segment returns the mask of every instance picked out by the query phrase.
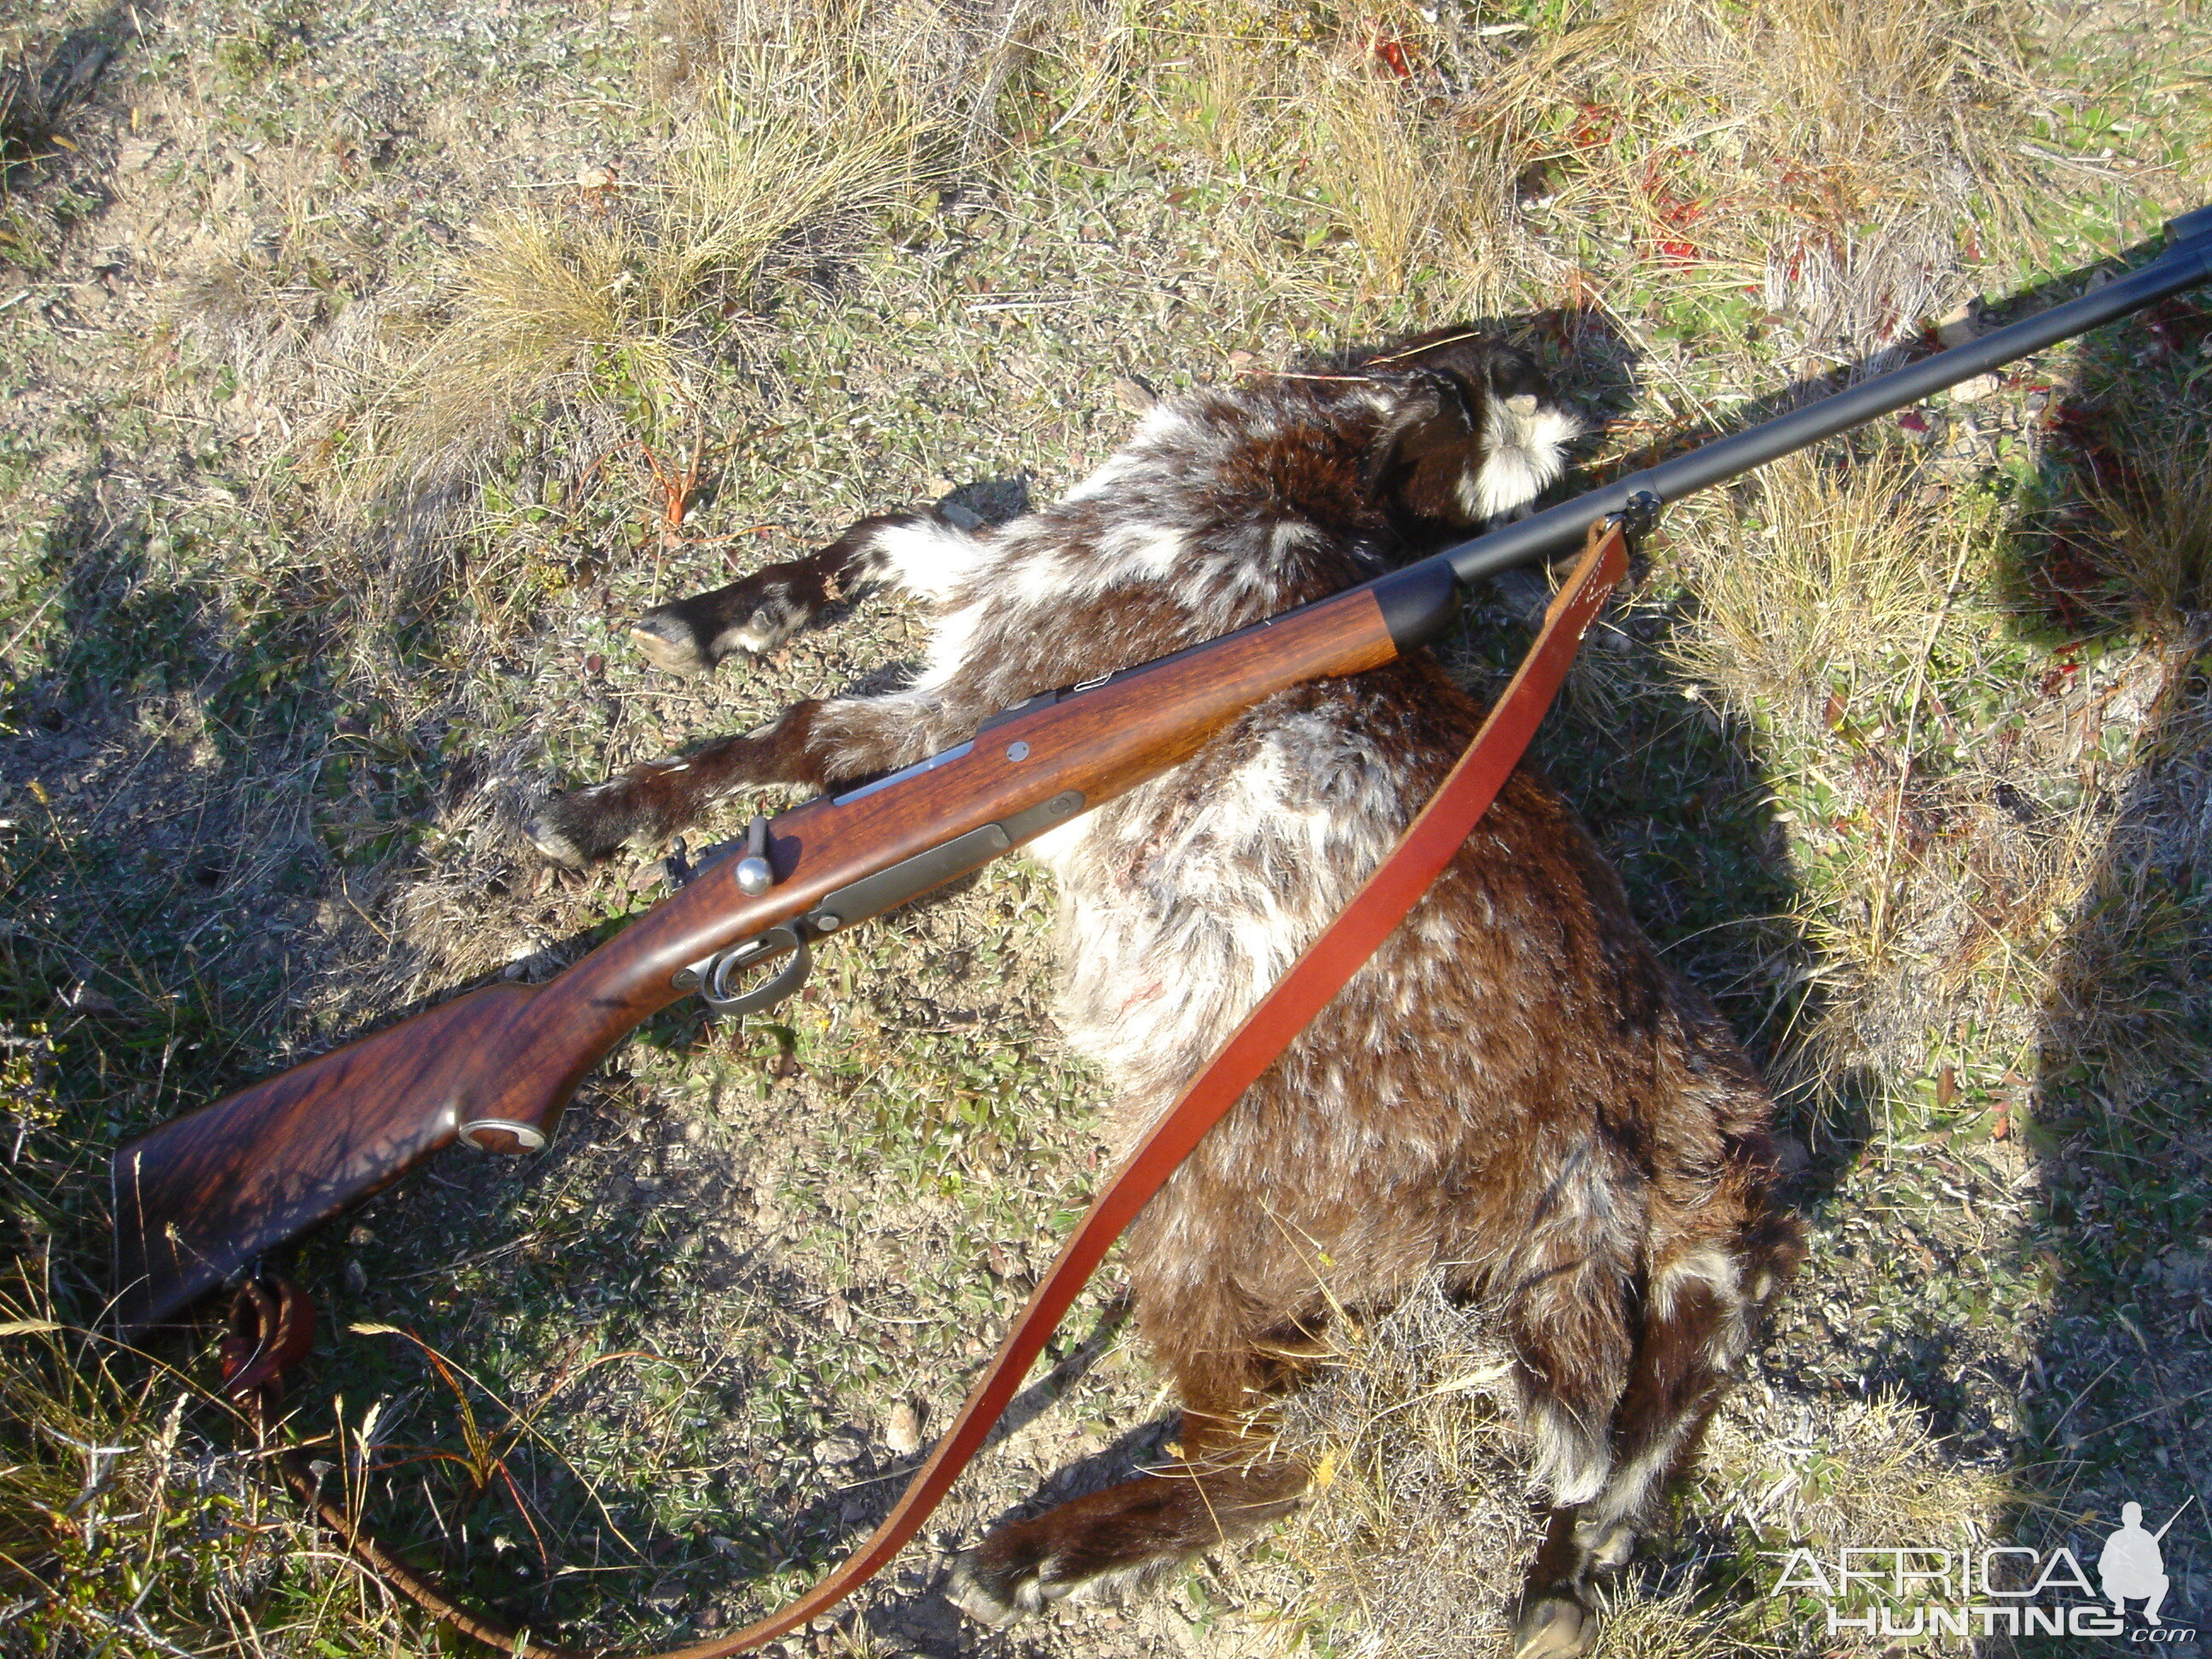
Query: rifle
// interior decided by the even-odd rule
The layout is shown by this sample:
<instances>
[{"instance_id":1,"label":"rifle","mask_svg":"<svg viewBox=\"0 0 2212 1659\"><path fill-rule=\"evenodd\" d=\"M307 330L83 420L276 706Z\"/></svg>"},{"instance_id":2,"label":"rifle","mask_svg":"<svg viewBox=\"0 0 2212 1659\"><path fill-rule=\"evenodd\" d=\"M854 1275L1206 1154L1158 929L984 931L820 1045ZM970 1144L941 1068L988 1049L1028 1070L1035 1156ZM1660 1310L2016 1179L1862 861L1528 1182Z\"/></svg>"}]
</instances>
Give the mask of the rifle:
<instances>
[{"instance_id":1,"label":"rifle","mask_svg":"<svg viewBox=\"0 0 2212 1659\"><path fill-rule=\"evenodd\" d=\"M118 1291L112 1316L126 1334L159 1324L269 1250L387 1185L456 1141L506 1154L542 1148L582 1078L640 1023L695 989L719 1011L750 1012L794 991L809 972L812 944L936 887L1183 761L1261 699L1299 683L1375 668L1442 633L1456 614L1462 587L1577 544L1597 521L1626 514L1648 519L1659 507L2212 278L2212 205L2167 222L2165 250L2147 265L2054 308L1824 398L1340 593L1212 641L1072 688L1044 692L987 720L969 740L895 774L754 823L744 843L714 848L669 899L546 984L478 988L164 1125L117 1151L111 1164ZM729 974L787 954L792 960L760 991L730 994Z\"/></svg>"}]
</instances>

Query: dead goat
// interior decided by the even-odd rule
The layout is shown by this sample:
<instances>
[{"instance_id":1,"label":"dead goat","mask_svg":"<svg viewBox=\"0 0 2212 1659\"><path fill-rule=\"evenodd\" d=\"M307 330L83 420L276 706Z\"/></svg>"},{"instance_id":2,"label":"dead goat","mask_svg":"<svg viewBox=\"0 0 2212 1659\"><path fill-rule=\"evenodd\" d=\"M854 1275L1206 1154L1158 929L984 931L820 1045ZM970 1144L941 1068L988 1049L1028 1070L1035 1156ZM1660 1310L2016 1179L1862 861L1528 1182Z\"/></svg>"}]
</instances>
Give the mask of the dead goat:
<instances>
[{"instance_id":1,"label":"dead goat","mask_svg":"<svg viewBox=\"0 0 2212 1659\"><path fill-rule=\"evenodd\" d=\"M960 1561L955 1599L994 1624L1037 1610L1084 1585L1146 1574L1285 1512L1307 1485L1307 1469L1272 1452L1263 1409L1336 1308L1384 1305L1432 1271L1491 1308L1510 1346L1551 1520L1517 1609L1517 1653L1578 1654L1593 1641L1592 1581L1625 1561L1664 1480L1689 1458L1762 1306L1800 1253L1796 1223L1772 1206L1767 1096L1711 1005L1660 963L1629 915L1618 879L1559 796L1524 769L1408 920L1174 1176L1133 1228L1127 1256L1141 1329L1182 1394L1179 1462L993 1532ZM927 510L863 520L821 552L646 614L636 634L654 662L680 672L777 645L837 593L878 584L915 594L935 609L927 664L904 690L799 703L767 727L550 800L527 831L544 854L569 866L669 835L724 798L769 783L828 788L906 766L965 739L986 717L1030 697L1179 650L1355 584L1449 536L1520 513L1558 472L1578 425L1517 350L1449 330L1322 373L1204 391L1154 407L1129 441L1061 501L996 528L969 532ZM1060 883L1066 1031L1117 1081L1116 1134L1127 1141L1163 1110L1378 861L1469 740L1482 710L1422 651L1385 668L1274 696L1181 767L1031 844Z\"/></svg>"}]
</instances>

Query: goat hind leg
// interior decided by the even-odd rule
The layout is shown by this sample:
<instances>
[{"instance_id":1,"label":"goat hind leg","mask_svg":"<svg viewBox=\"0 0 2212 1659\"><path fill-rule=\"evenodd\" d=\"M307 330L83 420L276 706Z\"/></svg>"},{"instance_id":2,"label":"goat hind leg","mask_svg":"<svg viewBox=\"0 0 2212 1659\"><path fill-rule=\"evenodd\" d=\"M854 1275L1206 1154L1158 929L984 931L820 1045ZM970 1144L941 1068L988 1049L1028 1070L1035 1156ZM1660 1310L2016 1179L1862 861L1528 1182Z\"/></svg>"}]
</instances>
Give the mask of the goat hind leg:
<instances>
[{"instance_id":1,"label":"goat hind leg","mask_svg":"<svg viewBox=\"0 0 2212 1659\"><path fill-rule=\"evenodd\" d=\"M1136 1580L1187 1559L1214 1544L1266 1524L1295 1507L1310 1479L1304 1465L1273 1456L1273 1431L1253 1422L1249 1365L1215 1360L1178 1367L1183 1397L1181 1462L1058 1506L1033 1519L1001 1527L959 1559L947 1594L957 1606L981 1622L999 1626L1040 1611L1077 1590Z\"/></svg>"},{"instance_id":2,"label":"goat hind leg","mask_svg":"<svg viewBox=\"0 0 2212 1659\"><path fill-rule=\"evenodd\" d=\"M1737 1252L1711 1243L1677 1253L1651 1275L1627 1385L1613 1415L1611 1464L1595 1496L1552 1510L1546 1537L1528 1574L1514 1626L1515 1659L1569 1659L1587 1652L1596 1638L1593 1586L1626 1565L1660 1492L1690 1463L1735 1362L1746 1348L1757 1301L1766 1294L1778 1275L1760 1271L1748 1291L1742 1282L1747 1261Z\"/></svg>"},{"instance_id":3,"label":"goat hind leg","mask_svg":"<svg viewBox=\"0 0 2212 1659\"><path fill-rule=\"evenodd\" d=\"M1609 1492L1620 1472L1612 1429L1636 1359L1634 1325L1621 1261L1564 1231L1539 1242L1521 1266L1521 1285L1505 1309L1504 1329L1516 1353L1525 1415L1536 1440L1536 1476L1555 1498L1548 1534L1529 1571L1514 1620L1512 1650L1517 1659L1571 1659L1589 1650L1597 1636L1597 1619L1589 1590L1592 1555L1577 1526L1582 1510Z\"/></svg>"}]
</instances>

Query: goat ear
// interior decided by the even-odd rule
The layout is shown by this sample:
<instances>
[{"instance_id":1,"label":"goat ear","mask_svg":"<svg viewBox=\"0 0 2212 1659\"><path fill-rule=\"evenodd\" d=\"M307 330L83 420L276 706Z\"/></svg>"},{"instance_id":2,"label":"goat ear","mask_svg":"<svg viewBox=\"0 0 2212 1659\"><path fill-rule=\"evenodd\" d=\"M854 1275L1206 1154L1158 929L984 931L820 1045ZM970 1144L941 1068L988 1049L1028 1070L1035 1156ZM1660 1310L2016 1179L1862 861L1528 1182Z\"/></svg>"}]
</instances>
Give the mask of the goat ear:
<instances>
[{"instance_id":1,"label":"goat ear","mask_svg":"<svg viewBox=\"0 0 2212 1659\"><path fill-rule=\"evenodd\" d=\"M1363 467L1363 488L1368 500L1377 500L1395 476L1419 467L1421 463L1441 452L1459 450L1476 437L1480 426L1462 383L1453 374L1421 369L1407 374L1403 401L1370 441Z\"/></svg>"}]
</instances>

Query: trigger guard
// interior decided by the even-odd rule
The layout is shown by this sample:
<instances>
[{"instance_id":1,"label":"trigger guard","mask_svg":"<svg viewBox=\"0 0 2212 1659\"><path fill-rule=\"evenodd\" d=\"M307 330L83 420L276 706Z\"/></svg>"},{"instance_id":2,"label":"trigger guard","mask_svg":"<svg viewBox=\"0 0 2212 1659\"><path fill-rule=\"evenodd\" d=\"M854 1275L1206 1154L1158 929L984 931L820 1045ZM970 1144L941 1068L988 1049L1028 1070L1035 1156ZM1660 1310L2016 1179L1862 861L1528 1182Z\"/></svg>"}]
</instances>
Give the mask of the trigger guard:
<instances>
[{"instance_id":1,"label":"trigger guard","mask_svg":"<svg viewBox=\"0 0 2212 1659\"><path fill-rule=\"evenodd\" d=\"M787 923L770 930L748 944L756 945L761 940L781 940L793 951L792 959L768 983L754 990L731 995L726 993L726 978L740 951L727 951L716 957L700 975L699 995L715 1014L743 1015L760 1011L784 1000L801 988L811 974L812 961L810 944ZM762 953L755 950L743 952L749 959Z\"/></svg>"}]
</instances>

